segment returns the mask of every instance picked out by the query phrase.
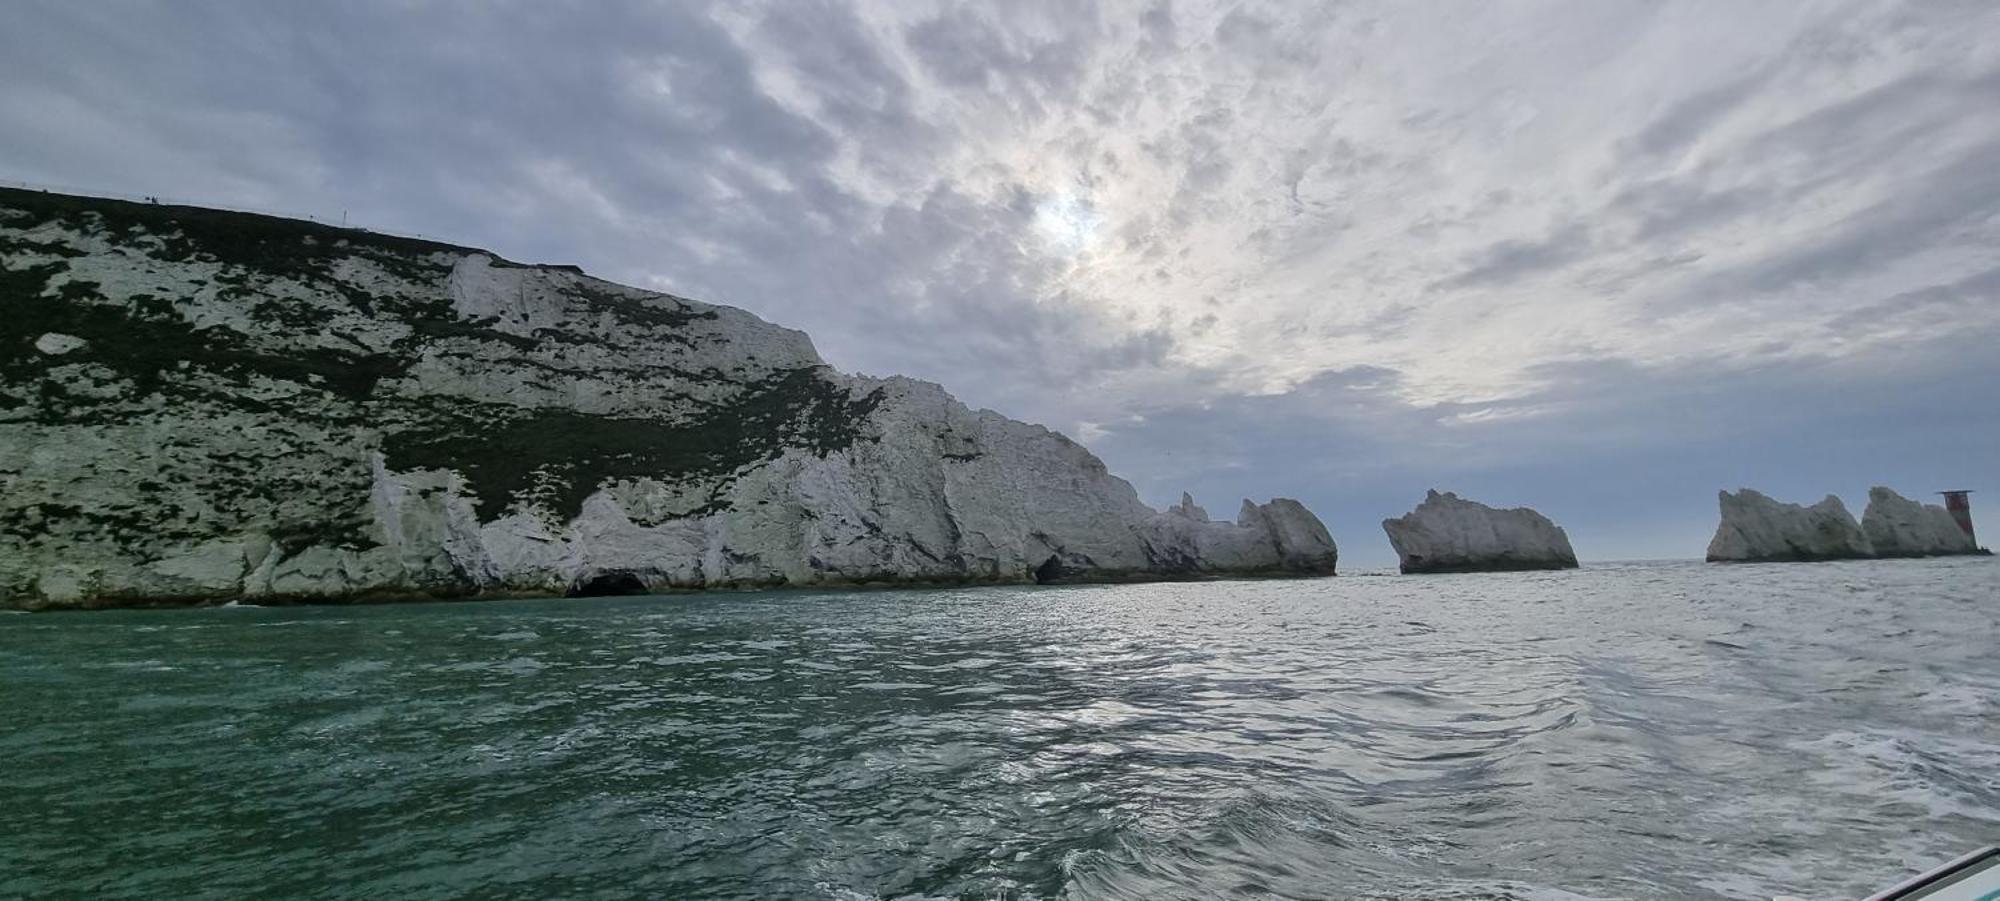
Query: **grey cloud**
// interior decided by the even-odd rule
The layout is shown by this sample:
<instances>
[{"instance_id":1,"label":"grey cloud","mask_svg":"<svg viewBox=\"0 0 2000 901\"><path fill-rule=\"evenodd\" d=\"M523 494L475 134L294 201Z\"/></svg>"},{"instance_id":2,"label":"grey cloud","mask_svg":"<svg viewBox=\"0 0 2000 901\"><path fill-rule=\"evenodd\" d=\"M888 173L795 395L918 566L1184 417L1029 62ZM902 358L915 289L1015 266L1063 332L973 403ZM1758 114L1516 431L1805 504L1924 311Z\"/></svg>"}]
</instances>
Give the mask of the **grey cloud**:
<instances>
[{"instance_id":1,"label":"grey cloud","mask_svg":"<svg viewBox=\"0 0 2000 901\"><path fill-rule=\"evenodd\" d=\"M1643 163L1646 156L1676 158L1752 101L1783 92L1789 82L1804 80L1816 68L1853 66L1870 53L1865 41L1858 39L1855 30L1882 27L1879 22L1863 21L1839 21L1810 28L1787 46L1774 52L1746 71L1673 103L1668 109L1622 143L1632 156L1628 163ZM1792 144L1796 149L1815 150L1855 137L1849 126L1856 121L1889 119L1940 86L1936 73L1920 72L1865 91L1849 99L1766 130L1750 151L1753 155L1772 152L1777 144Z\"/></svg>"},{"instance_id":2,"label":"grey cloud","mask_svg":"<svg viewBox=\"0 0 2000 901\"><path fill-rule=\"evenodd\" d=\"M1544 237L1536 240L1506 240L1490 245L1470 267L1432 286L1441 289L1456 289L1472 287L1504 286L1533 275L1558 269L1587 258L1593 248L1594 239L1590 231L1579 223L1568 223L1558 227Z\"/></svg>"},{"instance_id":3,"label":"grey cloud","mask_svg":"<svg viewBox=\"0 0 2000 901\"><path fill-rule=\"evenodd\" d=\"M908 29L903 38L929 72L950 86L997 90L1012 98L1023 113L1038 114L1045 100L1071 98L1076 80L1089 59L1088 37L1096 33L1096 22L1090 6L1072 7L1073 28L1066 35L1051 39L1018 39L972 7L960 7Z\"/></svg>"},{"instance_id":4,"label":"grey cloud","mask_svg":"<svg viewBox=\"0 0 2000 901\"><path fill-rule=\"evenodd\" d=\"M1703 142L1702 156L1673 174L1647 175L1619 186L1596 219L1625 227L1599 233L1601 247L1680 247L1722 228L1742 229L1766 222L1784 239L1758 258L1721 268L1697 264L1697 277L1648 305L1660 312L1773 297L1800 286L1829 289L1863 273L1881 271L1913 256L1960 244L1981 232L2000 199L2000 133L1963 113L2000 92L2000 69L1969 75L1919 70L1748 131L1704 142L1739 106L1800 76L1796 70L1846 46L1821 30L1793 45L1794 59L1782 58L1680 103L1625 142L1632 171L1649 172L1645 153L1676 153ZM1896 185L1891 196L1815 234L1802 235L1781 217L1797 207L1839 202L1852 185L1874 182ZM1593 284L1620 284L1686 265L1692 256L1683 252L1597 279ZM1579 262L1529 246L1501 248L1527 253L1525 261L1497 254L1493 263L1564 266ZM1968 148L1933 165L1928 159L1938 148ZM1486 274L1478 268L1460 278Z\"/></svg>"},{"instance_id":5,"label":"grey cloud","mask_svg":"<svg viewBox=\"0 0 2000 901\"><path fill-rule=\"evenodd\" d=\"M861 28L851 9L826 0L797 0L762 18L756 28L763 44L778 51L824 106L827 120L845 130L866 134L893 133L905 141L921 136L929 143L931 128L910 113L910 88L884 57L882 48Z\"/></svg>"},{"instance_id":6,"label":"grey cloud","mask_svg":"<svg viewBox=\"0 0 2000 901\"><path fill-rule=\"evenodd\" d=\"M1164 48L1173 46L1176 41L1178 30L1171 3L1167 0L1155 0L1140 17L1140 25L1149 42L1156 47Z\"/></svg>"},{"instance_id":7,"label":"grey cloud","mask_svg":"<svg viewBox=\"0 0 2000 901\"><path fill-rule=\"evenodd\" d=\"M1976 147L1936 172L1925 173L1893 197L1855 215L1809 243L1732 270L1716 273L1704 286L1711 296L1728 297L1753 292L1770 292L1801 284L1822 284L1893 263L1910 255L1949 243L1948 237L1969 229L1980 229L2000 206L2000 141Z\"/></svg>"},{"instance_id":8,"label":"grey cloud","mask_svg":"<svg viewBox=\"0 0 2000 901\"><path fill-rule=\"evenodd\" d=\"M1242 50L1254 51L1262 49L1272 41L1276 30L1272 22L1241 7L1234 9L1220 21L1214 32L1215 39L1224 46Z\"/></svg>"},{"instance_id":9,"label":"grey cloud","mask_svg":"<svg viewBox=\"0 0 2000 901\"><path fill-rule=\"evenodd\" d=\"M1976 320L1979 311L2000 301L2000 265L1954 281L1897 293L1881 300L1855 309L1828 322L1827 329L1832 332L1870 331L1887 326L1928 324L1949 327L1957 323Z\"/></svg>"},{"instance_id":10,"label":"grey cloud","mask_svg":"<svg viewBox=\"0 0 2000 901\"><path fill-rule=\"evenodd\" d=\"M1626 144L1636 156L1675 156L1695 142L1705 133L1768 85L1776 70L1768 65L1757 70L1696 93L1676 103L1629 139Z\"/></svg>"},{"instance_id":11,"label":"grey cloud","mask_svg":"<svg viewBox=\"0 0 2000 901\"><path fill-rule=\"evenodd\" d=\"M904 38L930 71L949 84L985 86L992 75L1017 63L996 28L970 9L959 9L911 28Z\"/></svg>"},{"instance_id":12,"label":"grey cloud","mask_svg":"<svg viewBox=\"0 0 2000 901\"><path fill-rule=\"evenodd\" d=\"M1261 12L1252 10L1252 3L1234 6L1217 24L1212 35L1214 42L1235 61L1256 70L1271 72L1290 67L1308 66L1316 62L1313 44L1319 26L1324 26L1324 8L1318 16L1308 11L1314 7L1290 8L1280 6Z\"/></svg>"},{"instance_id":13,"label":"grey cloud","mask_svg":"<svg viewBox=\"0 0 2000 901\"><path fill-rule=\"evenodd\" d=\"M1937 104L1941 92L1989 93L1996 85L1991 75L1961 86L1932 72L1915 73L1869 89L1766 130L1743 148L1743 156L1760 157L1778 153L1793 153L1837 160L1858 150L1863 153L1874 147L1893 146L1937 127L1937 114L1950 112L1954 104Z\"/></svg>"},{"instance_id":14,"label":"grey cloud","mask_svg":"<svg viewBox=\"0 0 2000 901\"><path fill-rule=\"evenodd\" d=\"M1634 218L1636 223L1630 239L1640 243L1672 240L1770 208L1779 200L1770 186L1760 185L1716 189L1690 179L1658 179L1628 186L1609 204L1609 208Z\"/></svg>"}]
</instances>

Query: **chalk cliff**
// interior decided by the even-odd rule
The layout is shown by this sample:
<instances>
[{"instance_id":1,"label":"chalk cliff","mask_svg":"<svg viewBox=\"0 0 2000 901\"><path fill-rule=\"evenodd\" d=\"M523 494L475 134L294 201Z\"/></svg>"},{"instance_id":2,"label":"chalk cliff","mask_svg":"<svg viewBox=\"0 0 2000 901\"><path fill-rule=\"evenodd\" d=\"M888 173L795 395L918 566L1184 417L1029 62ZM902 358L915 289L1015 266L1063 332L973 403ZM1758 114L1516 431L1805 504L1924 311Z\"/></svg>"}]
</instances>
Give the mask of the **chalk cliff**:
<instances>
[{"instance_id":1,"label":"chalk cliff","mask_svg":"<svg viewBox=\"0 0 2000 901\"><path fill-rule=\"evenodd\" d=\"M1711 562L1810 561L1873 557L1874 551L1867 535L1838 498L1831 495L1810 507L1780 502L1747 488L1734 493L1719 492L1721 520L1707 551L1706 559Z\"/></svg>"},{"instance_id":2,"label":"chalk cliff","mask_svg":"<svg viewBox=\"0 0 2000 901\"><path fill-rule=\"evenodd\" d=\"M1383 527L1399 557L1402 573L1528 570L1573 568L1579 565L1565 532L1540 513L1528 508L1498 509L1459 497L1454 493L1432 490L1415 510L1399 518L1383 520Z\"/></svg>"},{"instance_id":3,"label":"chalk cliff","mask_svg":"<svg viewBox=\"0 0 2000 901\"><path fill-rule=\"evenodd\" d=\"M1155 512L1088 451L1058 433L960 404L934 383L842 375L824 364L806 336L735 309L608 283L571 267L518 265L474 249L231 212L0 189L0 605L28 608L212 602L227 599L338 600L612 592L711 587L920 582L1009 582L1333 573L1338 553L1324 526L1297 501L1245 502L1235 522L1212 522L1193 502Z\"/></svg>"},{"instance_id":4,"label":"chalk cliff","mask_svg":"<svg viewBox=\"0 0 2000 901\"><path fill-rule=\"evenodd\" d=\"M1869 500L1862 519L1862 527L1877 557L1912 557L1978 554L1984 553L1943 506L1923 504L1903 497L1887 487L1877 486L1870 489Z\"/></svg>"}]
</instances>

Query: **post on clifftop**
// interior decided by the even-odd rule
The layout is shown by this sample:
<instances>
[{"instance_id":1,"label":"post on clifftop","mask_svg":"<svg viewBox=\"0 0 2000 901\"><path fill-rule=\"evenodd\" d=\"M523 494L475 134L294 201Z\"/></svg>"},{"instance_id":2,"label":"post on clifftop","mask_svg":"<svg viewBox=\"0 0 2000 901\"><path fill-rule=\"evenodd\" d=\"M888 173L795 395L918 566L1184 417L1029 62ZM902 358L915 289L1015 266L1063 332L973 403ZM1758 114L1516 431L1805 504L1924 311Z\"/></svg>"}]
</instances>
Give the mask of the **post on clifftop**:
<instances>
[{"instance_id":1,"label":"post on clifftop","mask_svg":"<svg viewBox=\"0 0 2000 901\"><path fill-rule=\"evenodd\" d=\"M1976 545L1976 537L1970 511L1969 496L1971 490L1949 490L1938 492L1944 496L1946 509L1968 537L1973 539Z\"/></svg>"}]
</instances>

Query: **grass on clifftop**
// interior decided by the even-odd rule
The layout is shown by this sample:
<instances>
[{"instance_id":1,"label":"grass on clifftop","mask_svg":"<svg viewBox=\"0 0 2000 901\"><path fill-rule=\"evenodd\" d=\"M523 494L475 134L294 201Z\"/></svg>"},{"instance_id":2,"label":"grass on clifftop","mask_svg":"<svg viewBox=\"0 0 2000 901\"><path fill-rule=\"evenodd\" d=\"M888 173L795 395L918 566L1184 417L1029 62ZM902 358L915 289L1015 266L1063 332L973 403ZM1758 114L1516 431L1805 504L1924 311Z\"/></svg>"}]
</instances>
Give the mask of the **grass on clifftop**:
<instances>
[{"instance_id":1,"label":"grass on clifftop","mask_svg":"<svg viewBox=\"0 0 2000 901\"><path fill-rule=\"evenodd\" d=\"M408 277L408 267L420 264L418 258L433 253L494 255L480 249L270 215L191 206L139 202L0 187L0 209L22 210L34 221L56 221L87 231L93 223L115 236L135 236L141 232L159 237L167 243L161 259L186 260L202 256L275 275L301 277L321 274L335 258L364 255ZM499 260L501 266L545 268ZM547 266L556 269L581 273L576 266ZM18 221L6 224L23 227Z\"/></svg>"},{"instance_id":2,"label":"grass on clifftop","mask_svg":"<svg viewBox=\"0 0 2000 901\"><path fill-rule=\"evenodd\" d=\"M475 251L442 243L331 226L308 221L216 209L126 201L0 188L0 207L24 211L37 221L55 221L84 232L102 232L124 240L151 234L164 244L150 255L169 261L211 260L277 276L306 280L325 275L334 260L349 256L366 256L409 276L423 275L411 270L423 255L436 252L470 253Z\"/></svg>"}]
</instances>

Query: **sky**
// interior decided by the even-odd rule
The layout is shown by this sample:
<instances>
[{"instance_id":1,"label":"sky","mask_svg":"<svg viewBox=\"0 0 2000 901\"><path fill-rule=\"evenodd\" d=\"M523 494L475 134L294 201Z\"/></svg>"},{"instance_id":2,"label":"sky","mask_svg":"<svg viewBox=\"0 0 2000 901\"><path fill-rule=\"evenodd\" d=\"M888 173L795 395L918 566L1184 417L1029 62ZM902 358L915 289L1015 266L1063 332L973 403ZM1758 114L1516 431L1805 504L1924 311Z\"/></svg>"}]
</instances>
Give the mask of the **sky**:
<instances>
[{"instance_id":1,"label":"sky","mask_svg":"<svg viewBox=\"0 0 2000 901\"><path fill-rule=\"evenodd\" d=\"M1717 489L1747 486L1802 503L1836 492L1858 516L1873 483L1914 496L1971 487L1984 536L2000 530L2000 5L1983 0L1350 2L733 0L729 2L11 2L0 35L0 180L335 219L483 247L517 260L577 263L596 276L743 308L811 335L824 358L845 371L931 379L970 404L1054 427L1087 445L1159 507L1189 491L1213 512L1232 513L1241 497L1296 496L1325 519L1351 568L1394 564L1379 520L1406 512L1433 486L1501 506L1533 505L1567 528L1583 560L1700 557L1715 523Z\"/></svg>"}]
</instances>

